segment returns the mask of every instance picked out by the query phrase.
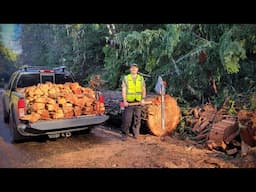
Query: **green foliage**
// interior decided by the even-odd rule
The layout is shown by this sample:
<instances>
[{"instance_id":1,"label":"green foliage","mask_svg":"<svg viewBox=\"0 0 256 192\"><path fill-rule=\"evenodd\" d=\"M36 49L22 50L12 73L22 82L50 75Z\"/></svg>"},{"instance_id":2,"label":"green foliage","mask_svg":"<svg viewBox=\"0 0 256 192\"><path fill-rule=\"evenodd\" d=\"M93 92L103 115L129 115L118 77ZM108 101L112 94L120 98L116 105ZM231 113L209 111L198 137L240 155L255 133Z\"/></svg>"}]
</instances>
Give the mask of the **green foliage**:
<instances>
[{"instance_id":1,"label":"green foliage","mask_svg":"<svg viewBox=\"0 0 256 192\"><path fill-rule=\"evenodd\" d=\"M226 33L221 37L220 48L220 55L222 64L224 65L228 73L232 74L233 73L238 73L240 68L240 67L239 63L240 59L245 59L246 57L246 52L244 48L243 49L244 44L244 40L240 41L232 40L233 31L233 27L231 30Z\"/></svg>"},{"instance_id":2,"label":"green foliage","mask_svg":"<svg viewBox=\"0 0 256 192\"><path fill-rule=\"evenodd\" d=\"M67 24L63 25L47 24L24 24L22 28L21 42L23 50L20 61L21 63L25 63L29 65L38 65L51 66L66 65L72 70L75 75L77 81L83 83L87 83L92 73L100 73L103 67L103 63L104 57L102 48L105 44L105 39L107 32L105 25L93 24Z\"/></svg>"},{"instance_id":3,"label":"green foliage","mask_svg":"<svg viewBox=\"0 0 256 192\"><path fill-rule=\"evenodd\" d=\"M13 62L17 60L17 55L13 52L14 51L5 47L1 44L0 45L0 53L7 59Z\"/></svg>"},{"instance_id":4,"label":"green foliage","mask_svg":"<svg viewBox=\"0 0 256 192\"><path fill-rule=\"evenodd\" d=\"M256 108L256 95L254 92L250 97L250 108L251 110L255 110Z\"/></svg>"},{"instance_id":5,"label":"green foliage","mask_svg":"<svg viewBox=\"0 0 256 192\"><path fill-rule=\"evenodd\" d=\"M226 24L113 24L114 28L112 32L107 24L66 24L62 25L48 24L24 24L22 28L21 44L24 52L15 64L44 65L50 66L57 65L65 65L71 68L77 80L85 85L93 74L101 74L106 83L107 88L113 89L120 88L122 76L129 72L129 64L135 62L139 64L140 72L150 74L151 78L145 78L148 91L153 91L158 76L161 75L167 82L168 87L167 89L168 93L176 97L180 105L186 106L199 104L203 98L210 98L211 102L218 106L222 105L225 99L229 97L237 103L235 96L241 92L248 94L252 91L256 92L256 78L255 74L256 70L256 25ZM217 94L212 94L212 83L214 79L218 92ZM205 61L200 61L200 56L202 52L206 55Z\"/></svg>"},{"instance_id":6,"label":"green foliage","mask_svg":"<svg viewBox=\"0 0 256 192\"><path fill-rule=\"evenodd\" d=\"M0 81L2 85L4 81L6 83L7 82L10 76L14 71L16 69L15 62L17 60L17 56L12 50L7 48L3 45L0 42L0 78L1 76Z\"/></svg>"},{"instance_id":7,"label":"green foliage","mask_svg":"<svg viewBox=\"0 0 256 192\"><path fill-rule=\"evenodd\" d=\"M121 32L117 34L114 38L115 46L111 47L107 45L104 52L105 54L105 69L111 69L108 80L112 82L118 82L121 78L121 74L127 73L127 69L130 63L134 62L138 63L142 72L152 73L151 74L156 77L155 70L162 69L161 71L169 70L170 58L175 47L179 41L179 25L166 25L164 30L162 27L157 30L151 30L147 29L140 32L136 31L128 32ZM119 85L116 84L110 88L115 88ZM152 82L148 84L153 86ZM117 66L119 62L121 66ZM114 78L111 80L112 76Z\"/></svg>"},{"instance_id":8,"label":"green foliage","mask_svg":"<svg viewBox=\"0 0 256 192\"><path fill-rule=\"evenodd\" d=\"M228 113L232 115L235 115L237 112L235 108L235 101L231 99L229 101L229 108Z\"/></svg>"}]
</instances>

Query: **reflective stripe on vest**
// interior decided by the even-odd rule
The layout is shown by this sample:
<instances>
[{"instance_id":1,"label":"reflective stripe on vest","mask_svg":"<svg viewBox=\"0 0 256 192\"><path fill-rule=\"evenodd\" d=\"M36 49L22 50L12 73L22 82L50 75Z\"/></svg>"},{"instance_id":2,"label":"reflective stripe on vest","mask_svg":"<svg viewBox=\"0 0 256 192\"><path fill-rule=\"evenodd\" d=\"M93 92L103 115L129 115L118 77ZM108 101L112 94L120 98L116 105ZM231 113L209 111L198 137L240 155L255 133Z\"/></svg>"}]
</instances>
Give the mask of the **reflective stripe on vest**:
<instances>
[{"instance_id":1,"label":"reflective stripe on vest","mask_svg":"<svg viewBox=\"0 0 256 192\"><path fill-rule=\"evenodd\" d=\"M136 81L134 82L133 78L132 80L132 75L130 74L126 76L125 79L127 87L126 98L128 102L141 101L142 99L142 91L143 81L142 83L143 78L139 75L136 76Z\"/></svg>"}]
</instances>

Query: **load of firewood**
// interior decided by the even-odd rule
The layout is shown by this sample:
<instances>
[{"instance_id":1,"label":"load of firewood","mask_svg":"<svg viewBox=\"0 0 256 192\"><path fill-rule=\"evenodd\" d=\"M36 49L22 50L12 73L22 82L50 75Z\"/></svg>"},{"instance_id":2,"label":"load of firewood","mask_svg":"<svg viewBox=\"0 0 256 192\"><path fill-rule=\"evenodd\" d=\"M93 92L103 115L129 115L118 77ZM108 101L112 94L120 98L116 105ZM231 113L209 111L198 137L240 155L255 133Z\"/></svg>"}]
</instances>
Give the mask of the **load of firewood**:
<instances>
[{"instance_id":1,"label":"load of firewood","mask_svg":"<svg viewBox=\"0 0 256 192\"><path fill-rule=\"evenodd\" d=\"M36 86L32 86L24 88L18 89L17 88L17 92L24 94L25 98L27 115L20 118L23 120L27 120L32 123L41 120L46 120L67 118L71 118L75 116L101 114L105 111L104 103L100 103L96 98L95 92L91 88L81 87L78 82L72 83L68 82L64 84L55 84L48 82L44 84L39 84Z\"/></svg>"}]
</instances>

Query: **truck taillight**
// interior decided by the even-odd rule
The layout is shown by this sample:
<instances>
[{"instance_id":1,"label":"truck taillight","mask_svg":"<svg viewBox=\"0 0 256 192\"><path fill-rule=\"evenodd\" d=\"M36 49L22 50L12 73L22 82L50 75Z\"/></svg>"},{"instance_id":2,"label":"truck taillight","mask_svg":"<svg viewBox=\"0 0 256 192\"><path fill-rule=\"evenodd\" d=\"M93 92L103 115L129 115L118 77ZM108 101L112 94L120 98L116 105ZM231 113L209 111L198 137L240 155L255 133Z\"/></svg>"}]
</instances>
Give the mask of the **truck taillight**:
<instances>
[{"instance_id":1,"label":"truck taillight","mask_svg":"<svg viewBox=\"0 0 256 192\"><path fill-rule=\"evenodd\" d=\"M40 70L41 73L54 73L54 70Z\"/></svg>"},{"instance_id":2,"label":"truck taillight","mask_svg":"<svg viewBox=\"0 0 256 192\"><path fill-rule=\"evenodd\" d=\"M103 95L99 95L99 101L100 103L104 103L104 96Z\"/></svg>"},{"instance_id":3,"label":"truck taillight","mask_svg":"<svg viewBox=\"0 0 256 192\"><path fill-rule=\"evenodd\" d=\"M19 118L25 115L25 100L23 99L19 99L18 102L18 114Z\"/></svg>"}]
</instances>

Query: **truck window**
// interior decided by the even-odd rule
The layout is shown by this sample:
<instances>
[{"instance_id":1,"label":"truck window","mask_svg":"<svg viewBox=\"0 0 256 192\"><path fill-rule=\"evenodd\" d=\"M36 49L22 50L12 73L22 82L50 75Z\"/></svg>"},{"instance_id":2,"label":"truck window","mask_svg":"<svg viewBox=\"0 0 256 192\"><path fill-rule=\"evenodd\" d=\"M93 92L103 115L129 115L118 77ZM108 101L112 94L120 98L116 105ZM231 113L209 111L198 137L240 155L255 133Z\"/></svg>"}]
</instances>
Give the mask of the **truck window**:
<instances>
[{"instance_id":1,"label":"truck window","mask_svg":"<svg viewBox=\"0 0 256 192\"><path fill-rule=\"evenodd\" d=\"M73 78L72 80L71 76L68 76L64 74L55 74L55 83L58 84L63 84L67 82L73 82Z\"/></svg>"},{"instance_id":2,"label":"truck window","mask_svg":"<svg viewBox=\"0 0 256 192\"><path fill-rule=\"evenodd\" d=\"M53 83L53 76L52 75L50 76L46 75L42 75L42 83L51 82Z\"/></svg>"},{"instance_id":3,"label":"truck window","mask_svg":"<svg viewBox=\"0 0 256 192\"><path fill-rule=\"evenodd\" d=\"M11 87L14 77L16 74L17 73L13 73L9 80L9 82L7 88L9 91L11 88Z\"/></svg>"},{"instance_id":4,"label":"truck window","mask_svg":"<svg viewBox=\"0 0 256 192\"><path fill-rule=\"evenodd\" d=\"M21 88L30 86L37 85L39 82L40 84L40 75L38 74L25 74L21 75L19 79L17 84L17 88Z\"/></svg>"}]
</instances>

